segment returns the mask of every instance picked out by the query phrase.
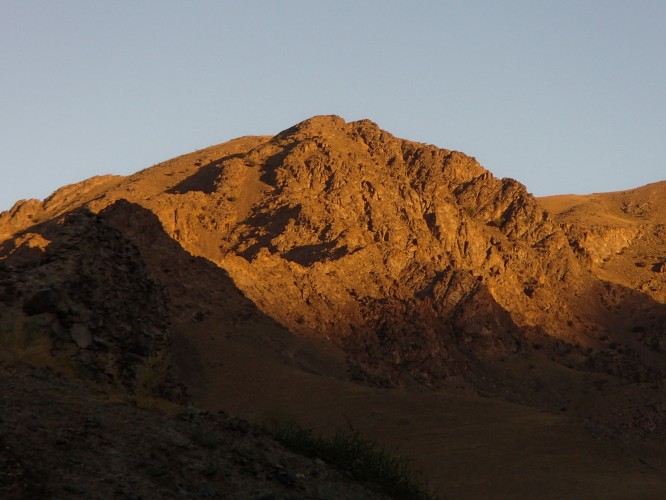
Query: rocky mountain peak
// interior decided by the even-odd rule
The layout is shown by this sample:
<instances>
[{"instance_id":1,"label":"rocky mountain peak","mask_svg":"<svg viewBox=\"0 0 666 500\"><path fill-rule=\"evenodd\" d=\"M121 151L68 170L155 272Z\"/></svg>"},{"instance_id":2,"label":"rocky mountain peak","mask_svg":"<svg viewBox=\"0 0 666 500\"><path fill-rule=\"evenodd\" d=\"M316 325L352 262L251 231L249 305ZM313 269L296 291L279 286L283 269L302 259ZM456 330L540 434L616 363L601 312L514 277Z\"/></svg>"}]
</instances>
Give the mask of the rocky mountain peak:
<instances>
[{"instance_id":1,"label":"rocky mountain peak","mask_svg":"<svg viewBox=\"0 0 666 500\"><path fill-rule=\"evenodd\" d=\"M245 137L182 156L144 170L126 178L104 177L67 187L42 203L30 202L0 216L0 231L9 240L33 234L36 221L45 221L82 206L98 213L124 199L158 218L164 232L191 255L206 259L225 271L237 287L260 311L292 332L305 337L331 339L347 352L352 373L361 378L388 385L414 380L433 386L452 375L482 380L490 360L521 356L537 345L568 352L567 364L582 366L616 329L620 338L632 329L627 319L607 309L612 297L627 296L627 291L606 286L590 273L590 260L580 251L582 239L551 217L522 184L512 179L498 179L471 157L459 152L397 138L367 119L348 123L338 116L316 116L270 137ZM637 350L645 349L643 340L635 340ZM635 363L622 358L613 363Z\"/></svg>"}]
</instances>

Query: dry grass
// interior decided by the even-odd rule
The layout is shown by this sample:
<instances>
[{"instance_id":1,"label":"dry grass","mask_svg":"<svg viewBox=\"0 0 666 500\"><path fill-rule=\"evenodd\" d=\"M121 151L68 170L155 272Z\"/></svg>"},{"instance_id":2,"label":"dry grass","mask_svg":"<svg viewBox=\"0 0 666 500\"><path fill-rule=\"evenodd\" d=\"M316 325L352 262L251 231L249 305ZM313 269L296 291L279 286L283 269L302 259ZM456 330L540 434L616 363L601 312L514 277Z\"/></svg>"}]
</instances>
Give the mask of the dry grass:
<instances>
[{"instance_id":1,"label":"dry grass","mask_svg":"<svg viewBox=\"0 0 666 500\"><path fill-rule=\"evenodd\" d=\"M144 359L141 363L136 366L134 384L134 391L136 395L145 396L151 396L155 394L158 389L166 380L168 376L171 363L170 354L166 351L157 351Z\"/></svg>"},{"instance_id":2,"label":"dry grass","mask_svg":"<svg viewBox=\"0 0 666 500\"><path fill-rule=\"evenodd\" d=\"M22 320L15 320L11 326L0 330L0 364L12 366L17 365L28 365L36 368L49 369L57 373L69 376L76 376L76 370L72 363L65 357L57 357L52 353L53 343L49 335L41 329Z\"/></svg>"},{"instance_id":3,"label":"dry grass","mask_svg":"<svg viewBox=\"0 0 666 500\"><path fill-rule=\"evenodd\" d=\"M158 396L159 389L166 381L168 377L171 364L171 355L166 351L159 351L150 355L136 367L133 392L128 398L131 402L140 408L172 417L178 414L182 411L182 406L166 399Z\"/></svg>"},{"instance_id":4,"label":"dry grass","mask_svg":"<svg viewBox=\"0 0 666 500\"><path fill-rule=\"evenodd\" d=\"M167 351L158 351L147 357L134 368L135 374L130 388L122 383L118 371L117 363L109 357L107 372L111 374L110 382L104 385L104 390L109 400L129 404L149 411L171 417L178 415L183 409L182 405L160 396L159 391L160 387L168 378L171 361L171 357Z\"/></svg>"},{"instance_id":5,"label":"dry grass","mask_svg":"<svg viewBox=\"0 0 666 500\"><path fill-rule=\"evenodd\" d=\"M29 319L19 319L0 327L0 366L14 366L25 365L41 369L48 369L55 373L74 378L86 378L78 370L71 352L61 351L54 353L52 339L43 327L31 324ZM157 395L159 387L167 379L170 363L168 352L160 351L148 357L136 367L133 391L121 385L116 364L110 356L105 369L111 380L103 386L109 400L122 401L153 412L173 417L182 411L182 406Z\"/></svg>"}]
</instances>

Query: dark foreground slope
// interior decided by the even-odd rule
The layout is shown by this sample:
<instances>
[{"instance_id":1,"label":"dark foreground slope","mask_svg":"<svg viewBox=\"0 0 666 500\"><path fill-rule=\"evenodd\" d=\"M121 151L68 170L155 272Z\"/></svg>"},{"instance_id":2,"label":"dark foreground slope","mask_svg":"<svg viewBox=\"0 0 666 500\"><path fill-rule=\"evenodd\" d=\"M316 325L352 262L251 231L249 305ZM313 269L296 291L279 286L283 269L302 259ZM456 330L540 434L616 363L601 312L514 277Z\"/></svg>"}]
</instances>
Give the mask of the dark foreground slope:
<instances>
[{"instance_id":1,"label":"dark foreground slope","mask_svg":"<svg viewBox=\"0 0 666 500\"><path fill-rule=\"evenodd\" d=\"M285 449L263 430L223 413L214 413L182 408L171 418L109 399L109 395L89 383L55 376L50 372L36 369L0 367L0 410L2 414L0 440L0 497L8 499L66 498L168 499L177 498L290 499L299 498L340 499L378 499L387 497L372 487L355 482L349 476L319 460L307 458Z\"/></svg>"}]
</instances>

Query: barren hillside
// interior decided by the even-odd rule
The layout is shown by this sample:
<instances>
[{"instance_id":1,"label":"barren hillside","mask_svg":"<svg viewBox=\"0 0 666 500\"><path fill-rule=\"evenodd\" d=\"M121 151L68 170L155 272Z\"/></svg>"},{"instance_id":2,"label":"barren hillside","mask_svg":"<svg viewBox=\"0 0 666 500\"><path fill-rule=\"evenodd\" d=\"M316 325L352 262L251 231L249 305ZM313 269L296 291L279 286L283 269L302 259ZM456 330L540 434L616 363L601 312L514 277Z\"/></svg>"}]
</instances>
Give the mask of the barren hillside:
<instances>
[{"instance_id":1,"label":"barren hillside","mask_svg":"<svg viewBox=\"0 0 666 500\"><path fill-rule=\"evenodd\" d=\"M579 196L567 195L544 198L538 200L563 226L577 252L588 258L593 272L598 277L642 292L661 303L666 303L666 281L663 276L666 271L666 181L626 191Z\"/></svg>"}]
</instances>

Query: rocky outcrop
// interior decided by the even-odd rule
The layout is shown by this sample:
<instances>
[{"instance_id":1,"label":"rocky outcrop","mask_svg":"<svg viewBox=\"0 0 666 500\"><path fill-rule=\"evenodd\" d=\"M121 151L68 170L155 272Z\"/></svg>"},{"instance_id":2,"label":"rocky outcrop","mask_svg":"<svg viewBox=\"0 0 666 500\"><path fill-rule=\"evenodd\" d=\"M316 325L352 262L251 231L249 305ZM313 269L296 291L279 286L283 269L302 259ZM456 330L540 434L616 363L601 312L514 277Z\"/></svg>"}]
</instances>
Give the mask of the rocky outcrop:
<instances>
[{"instance_id":1,"label":"rocky outcrop","mask_svg":"<svg viewBox=\"0 0 666 500\"><path fill-rule=\"evenodd\" d=\"M659 267L662 262L666 239L666 180L627 191L586 195L563 195L544 198L538 201L553 214L554 219L561 225L578 256L587 261L586 267L600 279L613 282L634 290L639 290L663 305L666 301L666 281L660 278Z\"/></svg>"},{"instance_id":2,"label":"rocky outcrop","mask_svg":"<svg viewBox=\"0 0 666 500\"><path fill-rule=\"evenodd\" d=\"M554 470L570 470L570 457L598 464L593 497L602 497L644 475L646 498L658 489L666 414L666 271L666 182L622 193L565 196L547 203L534 199L516 179L498 179L466 154L396 138L369 120L347 123L335 115L309 119L272 137L244 137L160 163L128 177L103 176L62 188L44 201L22 201L0 217L0 383L4 383L2 421L8 431L0 436L0 491L14 496L151 495L257 497L300 495L336 498L374 496L324 465L288 454L258 430L222 415L211 416L181 407L176 421L117 404L117 400L175 412L173 401L232 411L253 419L284 412L329 432L342 423L374 431L392 445L423 443L403 456L424 460L447 494L481 496L524 472L524 450L541 453L548 479ZM488 448L512 466L486 474L487 488L474 490L488 464ZM552 463L553 443L567 451ZM533 496L539 476L522 490ZM516 434L526 438L513 456ZM603 462L620 441L623 449ZM41 368L16 372L23 363ZM52 376L54 371L87 380ZM590 479L588 470L572 478ZM101 402L110 392L115 403Z\"/></svg>"},{"instance_id":3,"label":"rocky outcrop","mask_svg":"<svg viewBox=\"0 0 666 500\"><path fill-rule=\"evenodd\" d=\"M640 236L641 228L633 226L626 227L603 226L597 225L581 227L577 225L569 224L565 224L564 229L569 239L571 246L594 265L599 265L613 256L619 254L629 247L636 238Z\"/></svg>"},{"instance_id":4,"label":"rocky outcrop","mask_svg":"<svg viewBox=\"0 0 666 500\"><path fill-rule=\"evenodd\" d=\"M169 299L162 285L149 276L136 246L92 212L82 209L40 226L38 236L43 245L30 247L34 251L29 254L20 250L24 240L20 237L15 240L17 247L4 261L4 305L19 308L29 319L32 328L43 329L43 333L53 340L53 353L66 353L74 364L73 369L78 373L99 382L134 390L140 381L138 372L153 363L155 370L163 372L148 391L155 390L177 398L180 389L168 378L168 350L170 343L168 311Z\"/></svg>"}]
</instances>

